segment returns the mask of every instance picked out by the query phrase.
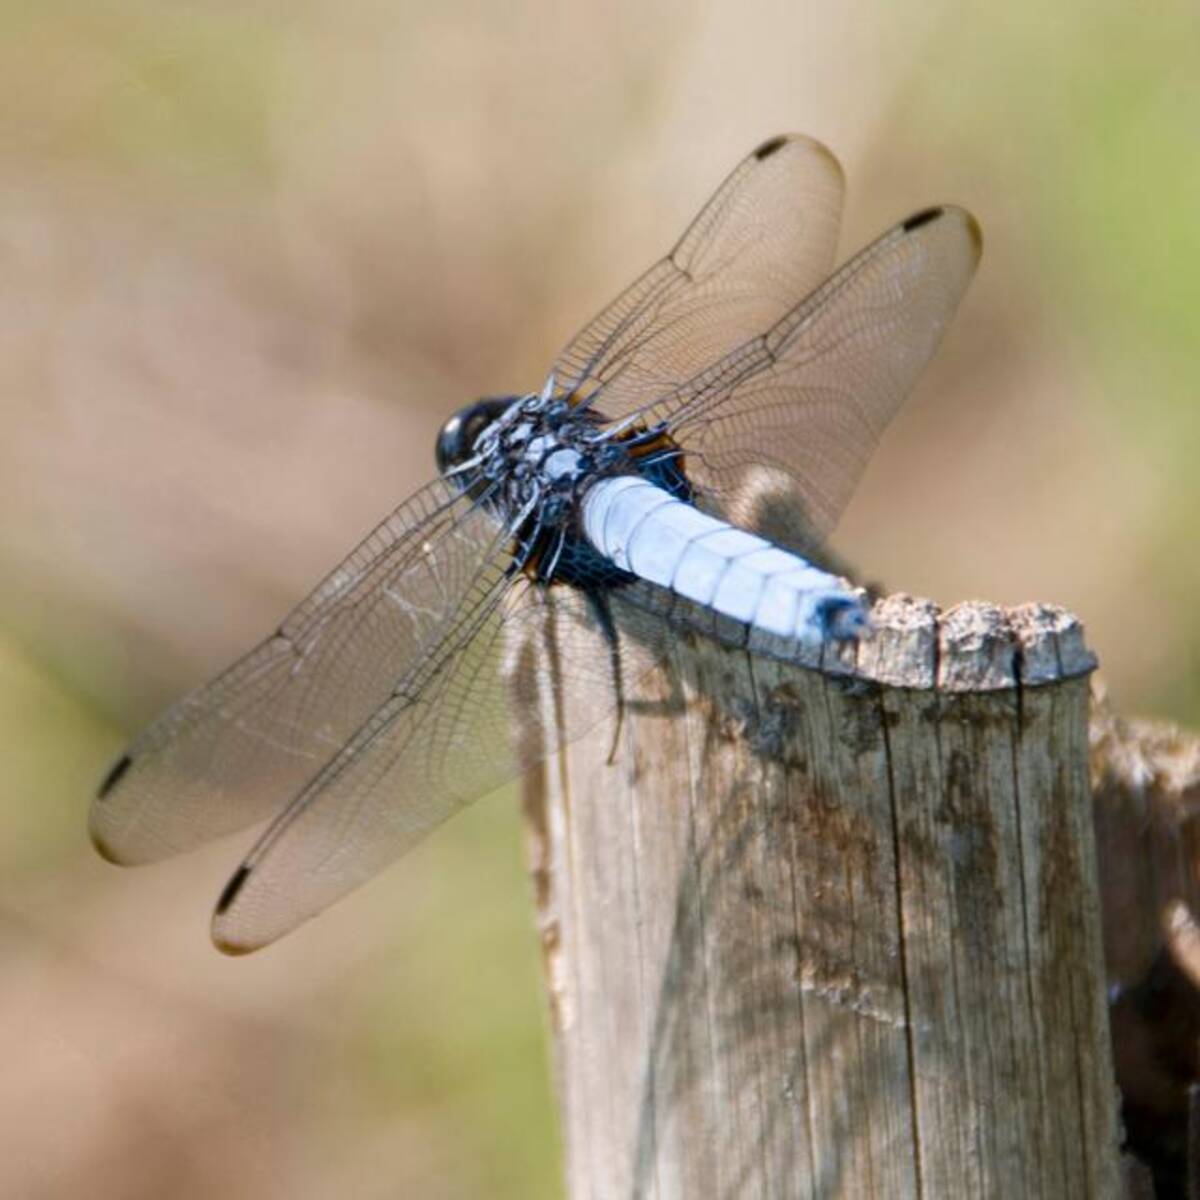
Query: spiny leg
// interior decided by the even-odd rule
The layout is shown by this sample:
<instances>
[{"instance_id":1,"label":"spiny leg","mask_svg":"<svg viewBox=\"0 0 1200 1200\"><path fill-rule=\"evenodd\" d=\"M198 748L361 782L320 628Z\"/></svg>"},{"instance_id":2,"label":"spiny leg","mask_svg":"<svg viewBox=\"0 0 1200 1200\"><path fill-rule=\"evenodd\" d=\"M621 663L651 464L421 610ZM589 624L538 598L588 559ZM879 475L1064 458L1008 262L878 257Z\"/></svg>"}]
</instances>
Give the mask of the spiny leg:
<instances>
[{"instance_id":1,"label":"spiny leg","mask_svg":"<svg viewBox=\"0 0 1200 1200\"><path fill-rule=\"evenodd\" d=\"M606 591L593 588L584 588L584 594L608 647L613 686L617 704L615 727L607 764L612 765L615 761L622 729L625 703L619 637Z\"/></svg>"}]
</instances>

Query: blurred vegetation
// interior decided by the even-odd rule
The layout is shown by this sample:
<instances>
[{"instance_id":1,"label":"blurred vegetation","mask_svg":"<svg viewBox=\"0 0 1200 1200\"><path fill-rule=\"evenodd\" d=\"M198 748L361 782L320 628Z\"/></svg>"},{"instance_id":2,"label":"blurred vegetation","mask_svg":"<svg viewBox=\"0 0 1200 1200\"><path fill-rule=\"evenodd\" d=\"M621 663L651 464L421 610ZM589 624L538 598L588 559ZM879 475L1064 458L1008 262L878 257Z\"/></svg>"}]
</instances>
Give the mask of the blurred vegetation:
<instances>
[{"instance_id":1,"label":"blurred vegetation","mask_svg":"<svg viewBox=\"0 0 1200 1200\"><path fill-rule=\"evenodd\" d=\"M6 766L0 802L0 1025L12 1040L0 1096L0 1181L9 1196L556 1196L561 1193L534 929L512 794L477 805L379 882L264 955L229 963L207 948L203 922L239 844L135 873L112 872L85 845L85 805L109 754L169 697L204 678L271 624L319 573L426 474L438 418L471 395L535 385L561 339L662 250L744 149L782 127L822 136L844 160L851 188L846 250L907 210L941 198L965 201L985 225L985 266L939 362L883 447L844 525L841 543L872 577L940 599L1059 600L1081 612L1121 707L1200 724L1196 450L1200 369L1200 79L1196 6L1172 0L1148 10L1110 1L1000 5L819 6L628 4L583 7L291 3L7 1L0 8L0 374L5 433L0 449L0 751Z\"/></svg>"},{"instance_id":2,"label":"blurred vegetation","mask_svg":"<svg viewBox=\"0 0 1200 1200\"><path fill-rule=\"evenodd\" d=\"M1200 557L1183 549L1195 544L1200 482L1192 464L1200 439L1200 157L1192 151L1200 115L1200 20L1194 5L1172 1L1147 14L1120 2L1081 6L1016 5L988 25L986 54L969 53L979 34L965 23L946 30L944 69L929 90L928 114L948 113L957 151L990 159L989 168L1027 202L1028 242L1043 263L1037 279L1054 333L1076 342L1091 364L1090 396L1098 418L1112 422L1133 458L1154 463L1162 495L1135 554L1150 587L1161 589L1168 609L1182 618L1171 623L1172 665L1144 684L1147 704L1193 723L1200 721L1200 622L1186 616L1200 590ZM1101 499L1100 506L1119 504L1123 497L1119 489Z\"/></svg>"},{"instance_id":3,"label":"blurred vegetation","mask_svg":"<svg viewBox=\"0 0 1200 1200\"><path fill-rule=\"evenodd\" d=\"M0 87L6 132L18 154L64 166L126 177L138 172L226 186L248 177L264 177L270 162L269 112L280 85L278 66L288 31L278 18L228 5L133 3L10 3L0 6L0 37L9 50Z\"/></svg>"}]
</instances>

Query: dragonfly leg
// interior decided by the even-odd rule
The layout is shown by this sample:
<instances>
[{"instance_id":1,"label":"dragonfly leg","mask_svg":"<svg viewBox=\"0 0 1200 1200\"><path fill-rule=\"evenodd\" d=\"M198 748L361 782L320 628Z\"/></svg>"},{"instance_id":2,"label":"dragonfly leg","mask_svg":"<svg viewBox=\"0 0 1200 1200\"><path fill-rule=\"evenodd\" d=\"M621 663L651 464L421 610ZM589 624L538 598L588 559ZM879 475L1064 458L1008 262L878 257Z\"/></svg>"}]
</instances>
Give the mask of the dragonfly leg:
<instances>
[{"instance_id":1,"label":"dragonfly leg","mask_svg":"<svg viewBox=\"0 0 1200 1200\"><path fill-rule=\"evenodd\" d=\"M590 608L608 647L611 674L616 703L616 718L612 742L607 760L608 766L615 763L623 721L625 703L619 637L607 593L603 590L587 588L584 592Z\"/></svg>"}]
</instances>

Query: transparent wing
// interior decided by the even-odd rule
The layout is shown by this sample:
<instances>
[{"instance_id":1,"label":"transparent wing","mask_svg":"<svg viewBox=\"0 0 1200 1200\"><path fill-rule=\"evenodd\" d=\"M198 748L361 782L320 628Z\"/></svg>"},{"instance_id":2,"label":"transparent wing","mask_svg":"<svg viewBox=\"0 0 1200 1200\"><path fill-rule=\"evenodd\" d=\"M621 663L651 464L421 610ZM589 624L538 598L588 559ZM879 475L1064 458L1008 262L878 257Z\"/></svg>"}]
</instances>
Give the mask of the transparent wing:
<instances>
[{"instance_id":1,"label":"transparent wing","mask_svg":"<svg viewBox=\"0 0 1200 1200\"><path fill-rule=\"evenodd\" d=\"M245 953L274 940L375 875L455 811L537 763L557 748L538 720L537 701L547 698L543 680L558 679L592 697L591 725L611 713L616 699L610 649L598 632L586 597L573 587L538 587L521 577L510 588L500 559L490 565L473 600L432 658L388 700L271 825L228 884L214 914L213 939L227 953ZM619 651L626 704L645 702L640 685L668 640L664 593L636 582L614 594L611 602L620 631ZM521 704L522 737L514 742L511 714ZM555 722L556 735L569 740L592 726L564 730Z\"/></svg>"},{"instance_id":2,"label":"transparent wing","mask_svg":"<svg viewBox=\"0 0 1200 1200\"><path fill-rule=\"evenodd\" d=\"M258 822L278 811L335 755L424 658L433 653L506 541L495 522L448 483L438 479L419 491L389 517L291 613L275 633L213 681L182 699L139 736L102 786L91 815L92 838L104 856L121 864L151 861Z\"/></svg>"},{"instance_id":3,"label":"transparent wing","mask_svg":"<svg viewBox=\"0 0 1200 1200\"><path fill-rule=\"evenodd\" d=\"M834 262L845 186L839 164L824 146L808 138L790 134L764 142L733 171L669 253L588 324L564 349L552 367L557 388L587 395L598 389L597 407L615 419L678 386L772 324L826 278Z\"/></svg>"},{"instance_id":4,"label":"transparent wing","mask_svg":"<svg viewBox=\"0 0 1200 1200\"><path fill-rule=\"evenodd\" d=\"M527 768L555 748L528 717L520 743L510 741L511 708L542 695L548 675L596 695L596 721L613 707L612 664L583 592L566 587L540 588L512 575L507 539L483 510L438 481L405 504L264 643L218 680L181 702L141 737L111 775L93 811L93 835L108 856L125 862L154 859L282 810L231 880L214 916L214 939L227 950L244 952L272 940L366 880L458 808ZM967 214L946 208L919 214L876 242L801 303L795 301L831 255L841 186L834 166L822 196L835 213L821 231L770 243L777 206L791 191L763 172L792 153L815 166L822 154L795 139L766 144L742 166L708 206L673 254L592 324L559 360L559 385L602 388L602 411L613 418L634 411L670 425L705 504L759 528L754 507L776 487L803 506L815 531L823 533L841 509L876 439L932 351L979 257L978 233ZM613 592L626 697L636 705L647 669L669 643L668 594L636 582ZM776 260L799 254L802 269ZM548 624L554 637L535 641Z\"/></svg>"},{"instance_id":5,"label":"transparent wing","mask_svg":"<svg viewBox=\"0 0 1200 1200\"><path fill-rule=\"evenodd\" d=\"M682 450L686 473L698 490L698 503L737 524L759 530L779 542L809 553L835 524L881 435L935 349L974 272L982 248L978 225L966 211L948 206L916 213L855 256L825 283L766 330L643 411L647 424L664 421Z\"/></svg>"}]
</instances>

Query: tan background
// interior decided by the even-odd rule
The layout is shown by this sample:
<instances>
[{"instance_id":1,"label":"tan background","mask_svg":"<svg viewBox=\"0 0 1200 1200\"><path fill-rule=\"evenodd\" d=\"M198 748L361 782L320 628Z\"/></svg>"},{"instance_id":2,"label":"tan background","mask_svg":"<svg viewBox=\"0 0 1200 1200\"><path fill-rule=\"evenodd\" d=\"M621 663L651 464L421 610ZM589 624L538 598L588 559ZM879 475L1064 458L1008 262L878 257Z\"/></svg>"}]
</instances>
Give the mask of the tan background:
<instances>
[{"instance_id":1,"label":"tan background","mask_svg":"<svg viewBox=\"0 0 1200 1200\"><path fill-rule=\"evenodd\" d=\"M829 142L849 174L846 252L910 210L944 199L971 206L986 231L983 269L937 362L878 453L835 543L872 578L939 599L1060 600L1082 614L1120 707L1200 723L1197 512L1200 354L1200 59L1195 5L1018 0L1012 4L614 4L176 3L6 0L0 7L0 1041L0 1193L16 1197L541 1197L561 1194L534 938L512 794L477 805L391 873L275 948L248 960L223 960L207 944L207 913L245 838L163 866L121 873L95 859L84 837L87 799L107 760L142 721L270 628L302 590L431 469L431 438L446 412L480 393L535 388L562 339L663 250L736 159L770 133L796 128Z\"/></svg>"}]
</instances>

